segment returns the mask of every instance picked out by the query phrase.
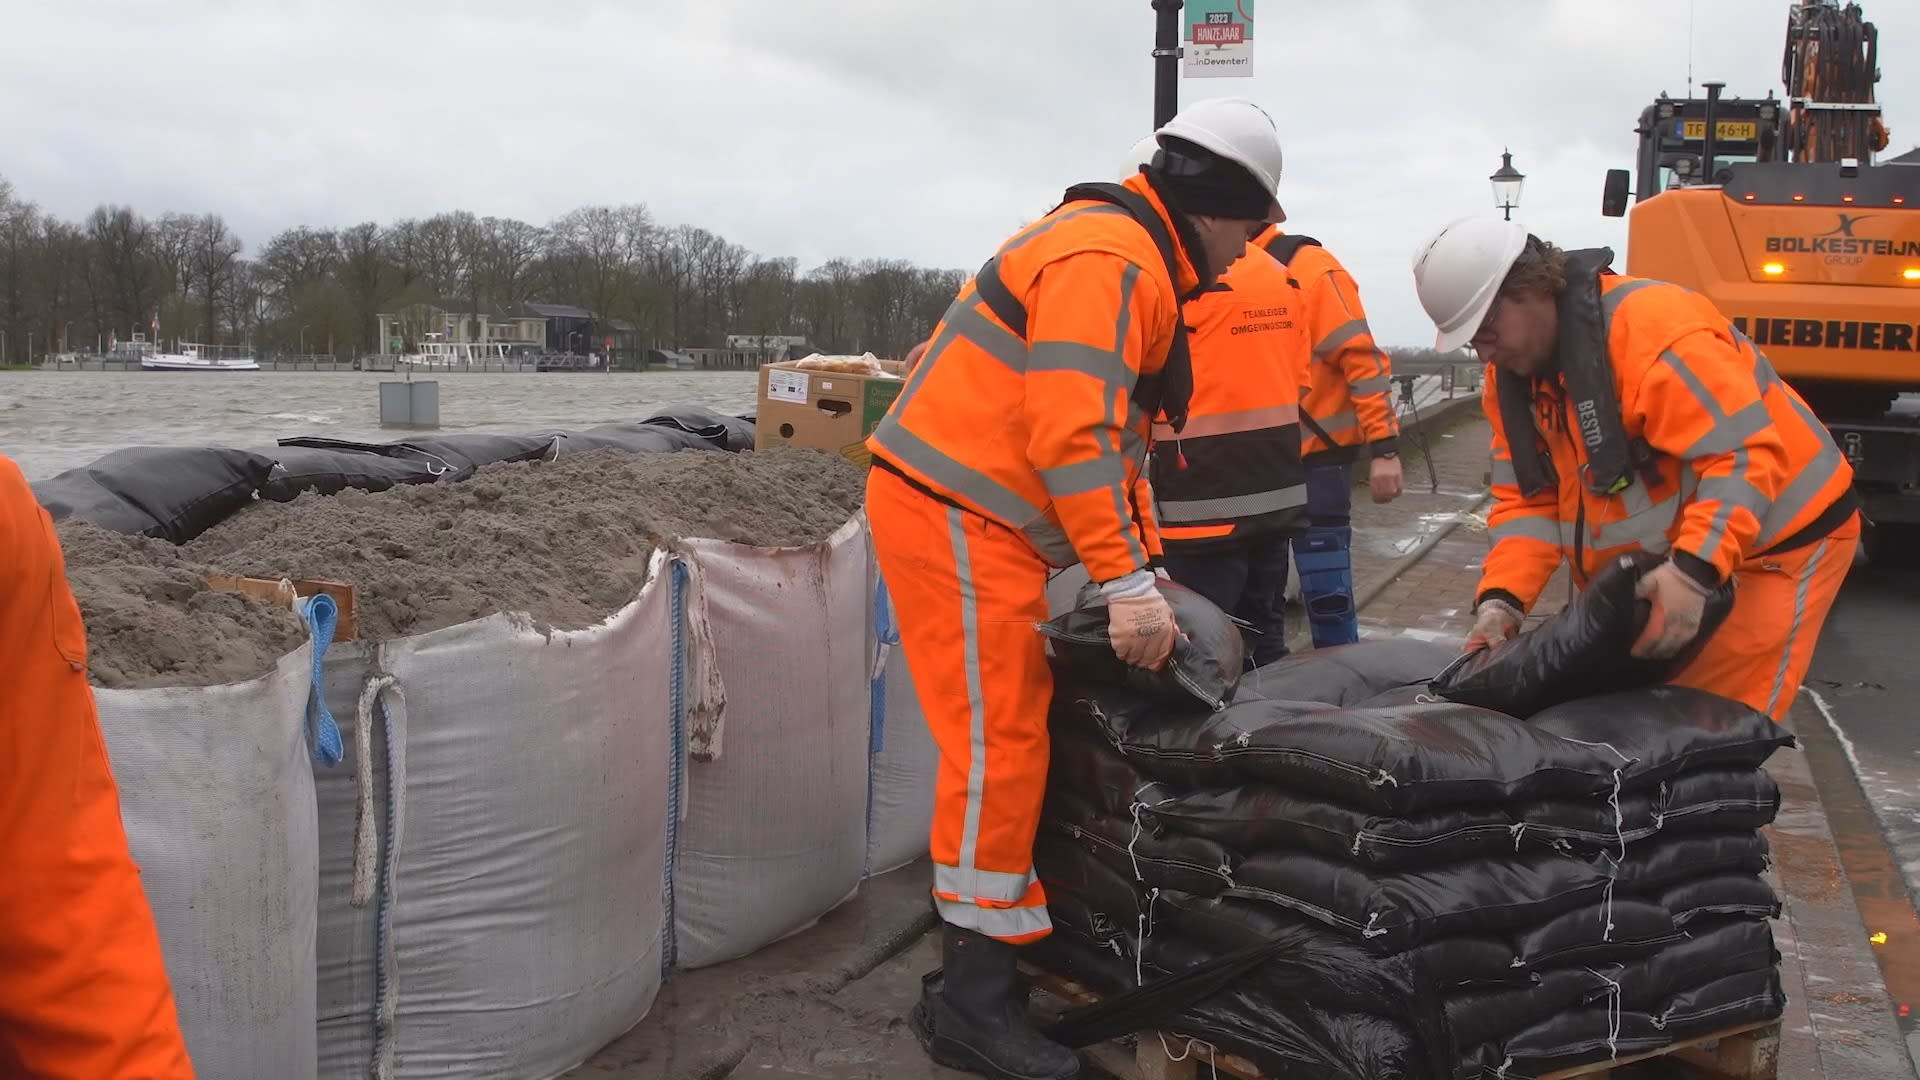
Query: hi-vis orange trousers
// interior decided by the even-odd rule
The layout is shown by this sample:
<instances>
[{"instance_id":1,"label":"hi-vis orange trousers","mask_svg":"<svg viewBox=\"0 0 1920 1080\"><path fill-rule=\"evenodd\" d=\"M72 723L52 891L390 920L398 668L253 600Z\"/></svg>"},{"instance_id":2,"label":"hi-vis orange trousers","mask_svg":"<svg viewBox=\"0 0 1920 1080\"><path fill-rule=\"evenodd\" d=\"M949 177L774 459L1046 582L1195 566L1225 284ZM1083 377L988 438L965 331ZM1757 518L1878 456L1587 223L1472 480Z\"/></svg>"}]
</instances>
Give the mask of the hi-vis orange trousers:
<instances>
[{"instance_id":1,"label":"hi-vis orange trousers","mask_svg":"<svg viewBox=\"0 0 1920 1080\"><path fill-rule=\"evenodd\" d=\"M1814 543L1785 553L1750 559L1735 569L1734 605L1727 619L1707 641L1698 656L1669 682L1694 687L1738 700L1781 721L1787 716L1811 663L1820 632L1852 564L1861 536L1861 519L1857 513L1834 532Z\"/></svg>"},{"instance_id":2,"label":"hi-vis orange trousers","mask_svg":"<svg viewBox=\"0 0 1920 1080\"><path fill-rule=\"evenodd\" d=\"M930 840L936 907L945 921L1016 945L1038 939L1051 931L1043 889L1032 868L1032 849L1045 791L1049 748L1047 721L1053 683L1042 639L1034 627L1047 618L1046 565L1016 533L982 517L945 505L881 467L869 470L866 506L877 561L890 596L916 692L940 755Z\"/></svg>"},{"instance_id":3,"label":"hi-vis orange trousers","mask_svg":"<svg viewBox=\"0 0 1920 1080\"><path fill-rule=\"evenodd\" d=\"M87 678L85 634L53 527L14 462L0 456L0 1077L36 1080L190 1080L194 1075L182 1037L153 919L123 829L117 793Z\"/></svg>"}]
</instances>

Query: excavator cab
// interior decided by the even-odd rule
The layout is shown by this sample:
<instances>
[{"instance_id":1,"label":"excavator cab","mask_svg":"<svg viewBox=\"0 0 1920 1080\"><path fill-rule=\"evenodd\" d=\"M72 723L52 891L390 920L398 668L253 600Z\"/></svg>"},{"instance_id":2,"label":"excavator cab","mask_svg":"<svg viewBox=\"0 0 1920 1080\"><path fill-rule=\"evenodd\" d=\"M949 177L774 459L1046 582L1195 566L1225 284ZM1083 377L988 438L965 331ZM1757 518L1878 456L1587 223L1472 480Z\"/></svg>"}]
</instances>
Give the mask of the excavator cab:
<instances>
[{"instance_id":1,"label":"excavator cab","mask_svg":"<svg viewBox=\"0 0 1920 1080\"><path fill-rule=\"evenodd\" d=\"M1644 201L1664 191L1683 186L1723 184L1729 179L1731 165L1775 160L1782 104L1770 94L1764 99L1719 98L1715 93L1706 98L1673 99L1664 94L1642 112L1635 131L1638 138L1635 170L1617 169L1608 171L1601 213L1608 217L1625 216L1629 200ZM1715 139L1705 139L1709 115L1714 121Z\"/></svg>"}]
</instances>

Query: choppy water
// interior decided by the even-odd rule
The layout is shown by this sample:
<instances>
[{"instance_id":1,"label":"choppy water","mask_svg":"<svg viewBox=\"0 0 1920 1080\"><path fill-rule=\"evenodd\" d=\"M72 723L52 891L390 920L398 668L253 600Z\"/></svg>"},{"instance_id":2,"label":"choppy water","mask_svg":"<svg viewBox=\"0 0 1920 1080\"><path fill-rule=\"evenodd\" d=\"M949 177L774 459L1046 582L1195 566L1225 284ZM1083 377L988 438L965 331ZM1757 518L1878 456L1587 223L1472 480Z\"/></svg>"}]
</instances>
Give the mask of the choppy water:
<instances>
[{"instance_id":1,"label":"choppy water","mask_svg":"<svg viewBox=\"0 0 1920 1080\"><path fill-rule=\"evenodd\" d=\"M0 453L13 459L32 480L88 463L108 450L137 445L270 447L281 437L311 436L370 441L404 439L406 432L378 426L378 383L396 377L389 373L185 373L0 371ZM664 405L696 403L738 415L754 411L758 376L752 372L664 373L582 373L448 374L439 376L442 431L514 433L644 419Z\"/></svg>"}]
</instances>

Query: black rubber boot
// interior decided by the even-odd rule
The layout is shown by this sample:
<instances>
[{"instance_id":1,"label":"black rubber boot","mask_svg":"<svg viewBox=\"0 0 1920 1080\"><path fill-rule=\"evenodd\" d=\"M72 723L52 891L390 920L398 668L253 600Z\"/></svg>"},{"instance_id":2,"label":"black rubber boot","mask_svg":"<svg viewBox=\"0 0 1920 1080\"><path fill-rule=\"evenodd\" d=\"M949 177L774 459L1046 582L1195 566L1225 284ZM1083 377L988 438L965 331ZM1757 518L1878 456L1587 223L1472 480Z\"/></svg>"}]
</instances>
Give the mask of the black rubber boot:
<instances>
[{"instance_id":1,"label":"black rubber boot","mask_svg":"<svg viewBox=\"0 0 1920 1080\"><path fill-rule=\"evenodd\" d=\"M1046 1039L1033 1028L1026 1013L1026 996L1016 969L1017 947L943 922L943 969L923 979L922 999L909 1016L910 1024L929 1054L938 1064L1000 1080L1072 1080L1080 1075L1080 1062L1074 1051Z\"/></svg>"}]
</instances>

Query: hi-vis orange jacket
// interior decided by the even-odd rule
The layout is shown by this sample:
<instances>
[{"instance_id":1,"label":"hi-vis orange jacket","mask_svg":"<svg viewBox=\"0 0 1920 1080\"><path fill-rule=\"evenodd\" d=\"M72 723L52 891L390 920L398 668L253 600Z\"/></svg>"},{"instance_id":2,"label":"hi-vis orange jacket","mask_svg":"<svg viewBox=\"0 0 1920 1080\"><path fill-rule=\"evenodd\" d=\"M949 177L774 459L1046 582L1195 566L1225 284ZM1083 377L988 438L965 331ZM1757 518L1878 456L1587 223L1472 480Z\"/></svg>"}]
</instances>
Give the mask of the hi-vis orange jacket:
<instances>
[{"instance_id":1,"label":"hi-vis orange jacket","mask_svg":"<svg viewBox=\"0 0 1920 1080\"><path fill-rule=\"evenodd\" d=\"M1251 243L1219 279L1183 306L1191 343L1193 383L1186 426L1179 432L1157 422L1150 474L1163 542L1190 550L1250 536L1299 531L1305 528L1305 474L1301 459L1300 402L1310 357L1300 293L1285 267Z\"/></svg>"},{"instance_id":2,"label":"hi-vis orange jacket","mask_svg":"<svg viewBox=\"0 0 1920 1080\"><path fill-rule=\"evenodd\" d=\"M1718 584L1753 557L1812 544L1849 520L1856 509L1850 465L1802 399L1777 376L1764 356L1707 298L1677 285L1604 272L1604 258L1579 273L1581 252L1570 252L1569 291L1561 301L1560 371L1550 379L1527 380L1489 368L1482 399L1493 429L1491 548L1484 565L1478 600L1494 594L1527 610L1564 557L1582 584L1612 556L1627 550L1673 551L1675 562L1705 584ZM1569 313L1583 280L1597 300L1591 318ZM1591 342L1579 342L1581 325L1591 326Z\"/></svg>"},{"instance_id":3,"label":"hi-vis orange jacket","mask_svg":"<svg viewBox=\"0 0 1920 1080\"><path fill-rule=\"evenodd\" d=\"M1356 284L1340 262L1312 237L1284 234L1274 225L1254 241L1286 266L1302 294L1311 353L1309 390L1303 402L1303 452L1307 466L1348 463L1356 459L1363 442L1375 456L1396 452L1399 428L1391 397L1391 360L1372 338Z\"/></svg>"},{"instance_id":4,"label":"hi-vis orange jacket","mask_svg":"<svg viewBox=\"0 0 1920 1080\"><path fill-rule=\"evenodd\" d=\"M1121 206L1075 197L1011 238L963 288L943 318L898 398L866 443L875 463L927 492L1021 532L1038 556L1054 567L1081 562L1096 583L1147 568L1161 554L1144 467L1152 418L1161 408L1160 376L1188 377L1183 364L1168 365L1182 298L1198 286L1198 274L1178 242L1165 255L1153 236ZM1122 185L1146 201L1170 239L1172 220L1142 175ZM1007 308L1026 323L1017 327L995 312Z\"/></svg>"},{"instance_id":5,"label":"hi-vis orange jacket","mask_svg":"<svg viewBox=\"0 0 1920 1080\"><path fill-rule=\"evenodd\" d=\"M0 1076L63 1080L192 1080L194 1073L179 1025L154 919L124 830L120 801L88 678L86 627L67 579L58 534L15 463L0 455L0 671Z\"/></svg>"}]
</instances>

